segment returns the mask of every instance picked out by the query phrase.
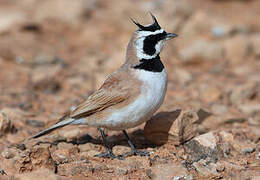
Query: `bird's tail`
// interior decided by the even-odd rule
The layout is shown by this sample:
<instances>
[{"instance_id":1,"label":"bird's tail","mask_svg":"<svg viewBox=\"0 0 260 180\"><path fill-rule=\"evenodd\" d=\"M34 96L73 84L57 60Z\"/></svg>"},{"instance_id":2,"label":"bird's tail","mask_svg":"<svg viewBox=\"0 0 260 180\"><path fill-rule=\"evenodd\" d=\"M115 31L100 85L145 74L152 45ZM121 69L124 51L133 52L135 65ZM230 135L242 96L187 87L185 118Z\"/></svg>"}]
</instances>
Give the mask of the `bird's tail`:
<instances>
[{"instance_id":1,"label":"bird's tail","mask_svg":"<svg viewBox=\"0 0 260 180\"><path fill-rule=\"evenodd\" d=\"M65 119L59 122L47 129L42 131L35 135L30 138L30 139L33 138L37 138L49 133L58 128L60 128L72 123L74 120L75 122L75 119L69 118L67 119Z\"/></svg>"}]
</instances>

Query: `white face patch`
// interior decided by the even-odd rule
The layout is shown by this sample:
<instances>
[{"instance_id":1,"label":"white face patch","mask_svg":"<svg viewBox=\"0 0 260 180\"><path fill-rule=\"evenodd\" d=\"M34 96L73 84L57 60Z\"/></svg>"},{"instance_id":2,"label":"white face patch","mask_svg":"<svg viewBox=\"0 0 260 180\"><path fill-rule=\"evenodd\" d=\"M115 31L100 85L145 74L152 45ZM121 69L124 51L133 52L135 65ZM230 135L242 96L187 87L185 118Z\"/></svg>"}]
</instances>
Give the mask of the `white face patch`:
<instances>
[{"instance_id":1,"label":"white face patch","mask_svg":"<svg viewBox=\"0 0 260 180\"><path fill-rule=\"evenodd\" d=\"M138 38L143 37L147 37L145 36L160 34L164 32L164 30L162 29L158 30L157 30L153 32L151 31L139 31L138 34Z\"/></svg>"},{"instance_id":2,"label":"white face patch","mask_svg":"<svg viewBox=\"0 0 260 180\"><path fill-rule=\"evenodd\" d=\"M163 48L165 40L162 40L158 42L155 47L156 51L155 55L156 54L159 54Z\"/></svg>"}]
</instances>

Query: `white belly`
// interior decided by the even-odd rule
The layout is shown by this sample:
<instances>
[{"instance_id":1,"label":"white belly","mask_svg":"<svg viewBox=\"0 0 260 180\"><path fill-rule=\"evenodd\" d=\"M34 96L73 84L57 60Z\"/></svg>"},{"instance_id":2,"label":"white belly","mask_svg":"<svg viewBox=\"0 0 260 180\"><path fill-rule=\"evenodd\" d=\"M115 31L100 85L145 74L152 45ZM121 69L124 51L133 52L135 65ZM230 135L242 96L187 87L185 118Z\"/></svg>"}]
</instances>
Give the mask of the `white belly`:
<instances>
[{"instance_id":1,"label":"white belly","mask_svg":"<svg viewBox=\"0 0 260 180\"><path fill-rule=\"evenodd\" d=\"M160 106L164 99L166 90L167 82L167 76L165 68L161 73L155 72L150 72L142 70L138 70L136 74L138 78L144 83L141 90L141 94L134 102L123 108L117 111L112 113L110 117L107 118L105 123L107 128L113 130L121 130L125 129L132 128L150 119L151 117Z\"/></svg>"}]
</instances>

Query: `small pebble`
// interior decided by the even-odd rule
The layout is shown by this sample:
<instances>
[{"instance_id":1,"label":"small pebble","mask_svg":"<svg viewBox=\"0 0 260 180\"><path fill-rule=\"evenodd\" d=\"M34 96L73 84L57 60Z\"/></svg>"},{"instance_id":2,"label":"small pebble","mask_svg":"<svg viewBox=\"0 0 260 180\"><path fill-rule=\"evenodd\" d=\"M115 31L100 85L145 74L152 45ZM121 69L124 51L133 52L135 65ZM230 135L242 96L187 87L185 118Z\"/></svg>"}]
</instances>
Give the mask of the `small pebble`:
<instances>
[{"instance_id":1,"label":"small pebble","mask_svg":"<svg viewBox=\"0 0 260 180\"><path fill-rule=\"evenodd\" d=\"M26 120L26 124L27 124L32 127L44 127L45 125L46 124L40 121L34 120Z\"/></svg>"},{"instance_id":2,"label":"small pebble","mask_svg":"<svg viewBox=\"0 0 260 180\"><path fill-rule=\"evenodd\" d=\"M225 170L225 166L223 164L219 163L217 163L217 167L216 168L217 172L223 172Z\"/></svg>"},{"instance_id":3,"label":"small pebble","mask_svg":"<svg viewBox=\"0 0 260 180\"><path fill-rule=\"evenodd\" d=\"M256 159L258 159L259 161L260 157L260 153L259 151L256 157Z\"/></svg>"},{"instance_id":4,"label":"small pebble","mask_svg":"<svg viewBox=\"0 0 260 180\"><path fill-rule=\"evenodd\" d=\"M245 154L252 153L255 151L255 148L250 147L249 148L245 148L241 151Z\"/></svg>"},{"instance_id":5,"label":"small pebble","mask_svg":"<svg viewBox=\"0 0 260 180\"><path fill-rule=\"evenodd\" d=\"M1 169L0 172L1 175L7 175L7 173L5 171Z\"/></svg>"},{"instance_id":6,"label":"small pebble","mask_svg":"<svg viewBox=\"0 0 260 180\"><path fill-rule=\"evenodd\" d=\"M222 37L226 35L227 35L227 32L226 31L223 27L219 26L215 26L217 27L213 27L211 31L212 31L213 36L218 37Z\"/></svg>"},{"instance_id":7,"label":"small pebble","mask_svg":"<svg viewBox=\"0 0 260 180\"><path fill-rule=\"evenodd\" d=\"M174 176L173 180L193 180L193 176L191 175L183 175L179 176Z\"/></svg>"},{"instance_id":8,"label":"small pebble","mask_svg":"<svg viewBox=\"0 0 260 180\"><path fill-rule=\"evenodd\" d=\"M183 175L181 176L176 176L172 179L175 180L179 180L184 179L185 176Z\"/></svg>"},{"instance_id":9,"label":"small pebble","mask_svg":"<svg viewBox=\"0 0 260 180\"><path fill-rule=\"evenodd\" d=\"M1 153L2 157L7 158L5 159L10 159L14 157L15 157L15 151L12 149L7 149L5 150Z\"/></svg>"}]
</instances>

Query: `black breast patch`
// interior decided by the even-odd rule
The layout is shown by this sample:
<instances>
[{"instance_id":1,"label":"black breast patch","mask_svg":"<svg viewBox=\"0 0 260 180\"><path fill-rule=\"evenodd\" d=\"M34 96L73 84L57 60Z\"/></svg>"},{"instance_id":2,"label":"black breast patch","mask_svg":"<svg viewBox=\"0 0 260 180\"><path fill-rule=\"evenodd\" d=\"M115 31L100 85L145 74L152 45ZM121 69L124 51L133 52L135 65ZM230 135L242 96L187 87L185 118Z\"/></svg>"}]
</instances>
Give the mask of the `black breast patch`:
<instances>
[{"instance_id":1,"label":"black breast patch","mask_svg":"<svg viewBox=\"0 0 260 180\"><path fill-rule=\"evenodd\" d=\"M140 64L133 67L135 69L140 69L153 72L162 72L164 68L164 66L160 59L159 55L154 58L150 59L141 59L140 62L141 62Z\"/></svg>"}]
</instances>

